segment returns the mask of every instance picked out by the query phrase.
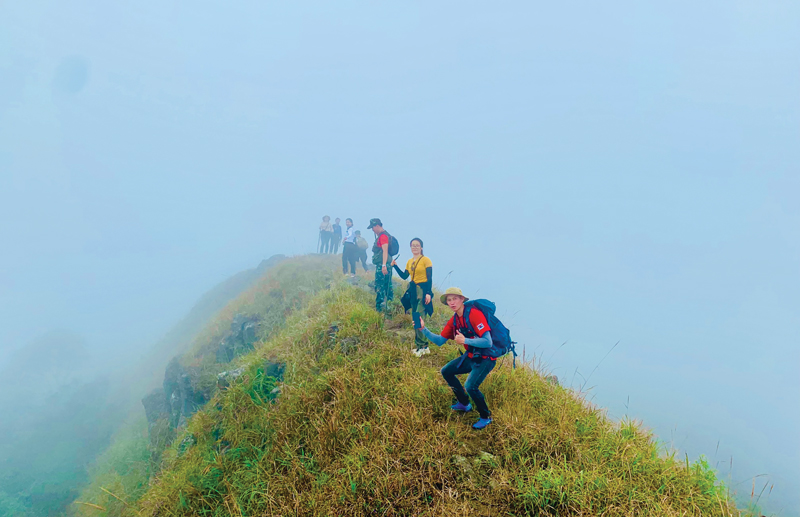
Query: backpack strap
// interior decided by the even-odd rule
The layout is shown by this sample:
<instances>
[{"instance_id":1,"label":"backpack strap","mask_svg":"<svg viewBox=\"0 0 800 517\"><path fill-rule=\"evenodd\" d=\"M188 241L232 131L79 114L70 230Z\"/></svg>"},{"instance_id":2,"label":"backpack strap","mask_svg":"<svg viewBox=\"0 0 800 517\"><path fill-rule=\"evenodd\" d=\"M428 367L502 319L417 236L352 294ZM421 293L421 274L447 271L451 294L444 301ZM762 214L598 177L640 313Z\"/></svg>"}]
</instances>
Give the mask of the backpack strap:
<instances>
[{"instance_id":1,"label":"backpack strap","mask_svg":"<svg viewBox=\"0 0 800 517\"><path fill-rule=\"evenodd\" d=\"M466 327L473 333L475 333L474 329L472 327L470 319L471 306L469 306L465 305L464 310L464 319Z\"/></svg>"},{"instance_id":2,"label":"backpack strap","mask_svg":"<svg viewBox=\"0 0 800 517\"><path fill-rule=\"evenodd\" d=\"M422 254L419 259L413 263L413 265L411 271L411 275L412 281L414 280L415 276L415 272L418 265L422 258Z\"/></svg>"}]
</instances>

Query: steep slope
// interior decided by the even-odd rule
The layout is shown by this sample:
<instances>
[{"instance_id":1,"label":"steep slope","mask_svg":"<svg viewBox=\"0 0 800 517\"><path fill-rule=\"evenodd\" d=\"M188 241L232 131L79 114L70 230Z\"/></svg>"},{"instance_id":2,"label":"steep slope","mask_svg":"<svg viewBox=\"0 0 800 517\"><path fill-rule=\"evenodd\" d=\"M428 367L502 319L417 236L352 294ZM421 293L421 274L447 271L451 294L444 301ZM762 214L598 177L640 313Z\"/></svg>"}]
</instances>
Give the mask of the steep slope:
<instances>
[{"instance_id":1,"label":"steep slope","mask_svg":"<svg viewBox=\"0 0 800 517\"><path fill-rule=\"evenodd\" d=\"M254 350L236 360L237 375L226 379L166 450L150 482L135 493L108 493L79 507L81 515L120 514L148 516L189 515L651 515L739 515L726 492L704 460L689 464L663 449L635 422L614 422L573 392L546 381L527 363L512 369L506 359L482 385L497 421L479 433L468 426L478 417L450 412L451 394L440 378L439 368L460 352L450 343L420 360L410 354L410 317L399 314L387 321L371 308L372 296L362 278L356 286L340 281L321 292L256 343ZM439 329L447 315L440 310L428 324Z\"/></svg>"},{"instance_id":2,"label":"steep slope","mask_svg":"<svg viewBox=\"0 0 800 517\"><path fill-rule=\"evenodd\" d=\"M163 348L150 354L148 364L155 365L154 371L146 372L140 366L132 376L146 379L158 377L161 385L144 398L133 413L112 439L110 445L90 469L90 482L71 509L70 513L81 512L83 508L94 512L100 507L108 515L118 515L124 499L134 498L145 489L151 476L159 467L162 452L186 424L186 420L210 398L217 388L218 373L236 368L229 363L238 356L253 349L254 342L265 339L274 331L281 328L287 315L302 308L320 290L329 287L339 263L336 257L304 257L284 261L284 256L275 256L255 269L238 275L214 289L205 298L208 303L198 303L190 314L160 343ZM153 387L155 383L149 380L137 382L124 383L139 400L145 386ZM231 301L220 305L220 301L247 284L251 285ZM195 334L192 339L186 334L191 331ZM101 501L100 506L90 501Z\"/></svg>"},{"instance_id":3,"label":"steep slope","mask_svg":"<svg viewBox=\"0 0 800 517\"><path fill-rule=\"evenodd\" d=\"M140 385L141 389L131 391L137 402L144 392L153 388L159 384L165 367L171 358L184 352L192 344L197 333L203 330L210 320L240 295L255 285L272 268L287 258L283 255L274 255L262 261L257 267L237 273L216 285L198 299L187 314L161 339L152 347L130 376L131 382L124 383L127 387L133 383Z\"/></svg>"}]
</instances>

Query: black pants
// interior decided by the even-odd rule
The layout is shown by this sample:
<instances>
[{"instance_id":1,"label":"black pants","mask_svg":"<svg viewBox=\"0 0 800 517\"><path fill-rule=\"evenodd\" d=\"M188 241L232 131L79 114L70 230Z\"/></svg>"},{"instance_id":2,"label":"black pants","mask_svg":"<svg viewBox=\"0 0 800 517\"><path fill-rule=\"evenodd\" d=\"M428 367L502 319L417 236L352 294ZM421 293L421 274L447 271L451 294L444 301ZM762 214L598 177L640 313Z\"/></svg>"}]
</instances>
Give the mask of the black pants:
<instances>
[{"instance_id":1,"label":"black pants","mask_svg":"<svg viewBox=\"0 0 800 517\"><path fill-rule=\"evenodd\" d=\"M357 261L361 262L365 271L366 271L370 270L367 264L367 253L365 249L362 249L358 248L356 257Z\"/></svg>"},{"instance_id":2,"label":"black pants","mask_svg":"<svg viewBox=\"0 0 800 517\"><path fill-rule=\"evenodd\" d=\"M349 263L351 274L355 274L357 255L358 250L357 246L353 243L345 242L343 248L342 259L343 273L347 275L347 267Z\"/></svg>"},{"instance_id":3,"label":"black pants","mask_svg":"<svg viewBox=\"0 0 800 517\"><path fill-rule=\"evenodd\" d=\"M319 253L328 253L331 243L333 232L324 231L320 231L320 246Z\"/></svg>"},{"instance_id":4,"label":"black pants","mask_svg":"<svg viewBox=\"0 0 800 517\"><path fill-rule=\"evenodd\" d=\"M342 240L342 235L340 232L339 234L335 233L334 234L331 241L331 253L334 254L338 254L340 244Z\"/></svg>"}]
</instances>

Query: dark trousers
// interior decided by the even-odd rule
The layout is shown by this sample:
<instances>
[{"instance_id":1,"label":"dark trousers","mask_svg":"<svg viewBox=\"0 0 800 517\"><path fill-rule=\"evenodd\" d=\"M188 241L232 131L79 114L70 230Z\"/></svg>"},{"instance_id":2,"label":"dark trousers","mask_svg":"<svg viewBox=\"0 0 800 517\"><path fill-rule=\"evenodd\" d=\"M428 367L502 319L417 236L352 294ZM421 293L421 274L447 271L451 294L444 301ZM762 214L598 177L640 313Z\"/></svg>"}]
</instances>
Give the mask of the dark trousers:
<instances>
[{"instance_id":1,"label":"dark trousers","mask_svg":"<svg viewBox=\"0 0 800 517\"><path fill-rule=\"evenodd\" d=\"M367 254L366 250L365 250L358 248L357 255L356 254L357 261L361 262L365 271L366 271L370 270L367 264Z\"/></svg>"},{"instance_id":2,"label":"dark trousers","mask_svg":"<svg viewBox=\"0 0 800 517\"><path fill-rule=\"evenodd\" d=\"M340 244L342 240L342 234L340 233L338 234L334 233L331 240L331 251L329 251L333 254L337 254L339 249Z\"/></svg>"},{"instance_id":3,"label":"dark trousers","mask_svg":"<svg viewBox=\"0 0 800 517\"><path fill-rule=\"evenodd\" d=\"M412 314L414 313L423 314L424 310L424 295L422 287L411 282L408 290L411 306ZM415 344L417 349L428 348L428 341L421 329L415 329Z\"/></svg>"},{"instance_id":4,"label":"dark trousers","mask_svg":"<svg viewBox=\"0 0 800 517\"><path fill-rule=\"evenodd\" d=\"M331 240L333 235L333 232L324 231L320 231L320 248L319 253L328 253L331 244Z\"/></svg>"},{"instance_id":5,"label":"dark trousers","mask_svg":"<svg viewBox=\"0 0 800 517\"><path fill-rule=\"evenodd\" d=\"M442 368L441 373L444 379L451 388L458 401L466 406L471 398L481 418L488 418L491 414L486 403L484 395L479 390L480 385L495 366L496 362L489 359L470 358L466 356L462 356L451 361ZM456 375L470 373L463 387Z\"/></svg>"},{"instance_id":6,"label":"dark trousers","mask_svg":"<svg viewBox=\"0 0 800 517\"><path fill-rule=\"evenodd\" d=\"M393 270L391 266L387 268L387 273L383 275L382 265L376 265L374 287L376 294L376 310L379 312L384 311L389 312L390 307L388 302L393 299L393 295L392 276Z\"/></svg>"},{"instance_id":7,"label":"dark trousers","mask_svg":"<svg viewBox=\"0 0 800 517\"><path fill-rule=\"evenodd\" d=\"M353 243L349 242L345 242L343 246L342 260L343 272L345 274L347 274L347 267L349 263L351 274L355 274L357 255L358 247Z\"/></svg>"}]
</instances>

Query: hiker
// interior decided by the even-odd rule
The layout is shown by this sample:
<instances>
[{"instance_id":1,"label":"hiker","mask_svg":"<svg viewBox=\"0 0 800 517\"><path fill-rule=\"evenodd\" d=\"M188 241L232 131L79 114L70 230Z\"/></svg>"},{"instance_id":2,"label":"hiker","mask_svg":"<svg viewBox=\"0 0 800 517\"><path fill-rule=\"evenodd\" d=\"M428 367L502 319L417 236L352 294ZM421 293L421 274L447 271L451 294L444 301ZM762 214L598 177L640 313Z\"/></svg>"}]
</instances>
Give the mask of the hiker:
<instances>
[{"instance_id":1,"label":"hiker","mask_svg":"<svg viewBox=\"0 0 800 517\"><path fill-rule=\"evenodd\" d=\"M414 238L410 243L412 256L407 262L405 271L401 271L393 259L392 266L403 280L410 279L407 290L401 301L406 311L410 308L415 319L419 318L423 311L428 316L433 315L432 292L432 263L430 258L424 255L422 239ZM411 351L418 357L430 353L428 342L420 328L415 328L415 347Z\"/></svg>"},{"instance_id":2,"label":"hiker","mask_svg":"<svg viewBox=\"0 0 800 517\"><path fill-rule=\"evenodd\" d=\"M342 239L342 228L340 224L341 219L336 217L335 222L332 226L333 230L333 234L331 242L330 253L334 254L338 254L339 246Z\"/></svg>"},{"instance_id":3,"label":"hiker","mask_svg":"<svg viewBox=\"0 0 800 517\"><path fill-rule=\"evenodd\" d=\"M343 274L347 275L347 266L350 265L350 276L355 278L356 261L357 259L358 249L356 245L356 234L353 225L352 219L348 218L345 220L346 224L346 229L343 244L342 262L343 270Z\"/></svg>"},{"instance_id":4,"label":"hiker","mask_svg":"<svg viewBox=\"0 0 800 517\"><path fill-rule=\"evenodd\" d=\"M367 250L369 247L367 240L361 236L360 230L355 231L356 255L356 262L360 261L365 271L368 271L369 269L367 262Z\"/></svg>"},{"instance_id":5,"label":"hiker","mask_svg":"<svg viewBox=\"0 0 800 517\"><path fill-rule=\"evenodd\" d=\"M319 228L320 232L319 243L319 253L328 253L329 248L331 239L333 235L333 228L330 222L330 217L326 215L322 218L322 222Z\"/></svg>"},{"instance_id":6,"label":"hiker","mask_svg":"<svg viewBox=\"0 0 800 517\"><path fill-rule=\"evenodd\" d=\"M447 289L440 299L442 303L448 306L454 313L453 318L449 320L439 336L434 334L423 325L425 321L421 320L421 326L425 337L440 347L450 338L466 348L466 353L446 364L441 370L442 375L457 399L457 403L451 406L451 410L467 412L471 410L470 397L474 403L481 418L473 425L473 429L483 429L492 422L491 414L486 403L484 395L479 391L479 387L496 364L496 359L487 355L493 344L491 332L486 315L475 306L469 307L469 311L465 318L465 303L468 299L460 289L452 287ZM464 387L456 375L470 373Z\"/></svg>"},{"instance_id":7,"label":"hiker","mask_svg":"<svg viewBox=\"0 0 800 517\"><path fill-rule=\"evenodd\" d=\"M393 254L389 251L397 252L397 240L384 230L380 218L372 218L367 229L372 229L376 237L376 239L372 249L373 255L372 261L376 268L374 286L376 293L376 309L378 312L383 311L390 314L391 302L393 298L392 271L391 264Z\"/></svg>"}]
</instances>

